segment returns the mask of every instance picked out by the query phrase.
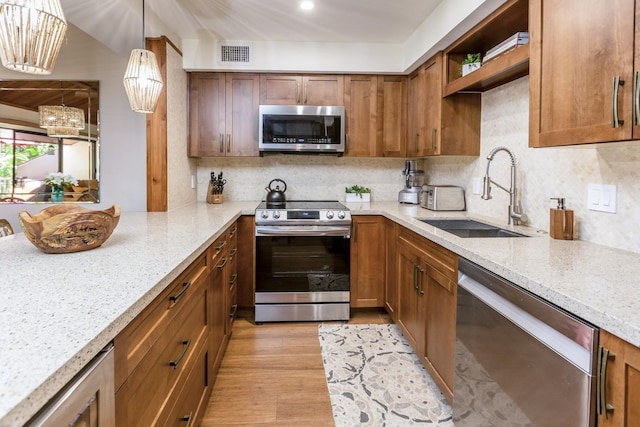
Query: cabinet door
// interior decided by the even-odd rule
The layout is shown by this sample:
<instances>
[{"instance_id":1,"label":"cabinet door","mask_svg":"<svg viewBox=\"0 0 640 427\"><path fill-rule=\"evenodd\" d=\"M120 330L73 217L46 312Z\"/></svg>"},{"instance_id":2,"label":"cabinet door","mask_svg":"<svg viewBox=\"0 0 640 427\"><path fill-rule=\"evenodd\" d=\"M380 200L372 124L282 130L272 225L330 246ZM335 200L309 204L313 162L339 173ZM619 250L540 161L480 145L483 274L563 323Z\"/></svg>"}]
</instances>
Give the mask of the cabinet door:
<instances>
[{"instance_id":1,"label":"cabinet door","mask_svg":"<svg viewBox=\"0 0 640 427\"><path fill-rule=\"evenodd\" d=\"M423 136L420 142L418 150L418 155L423 156L439 154L439 146L441 115L440 103L441 103L442 74L440 57L438 56L431 59L424 64L424 94L423 103L424 125L421 132Z\"/></svg>"},{"instance_id":2,"label":"cabinet door","mask_svg":"<svg viewBox=\"0 0 640 427\"><path fill-rule=\"evenodd\" d=\"M377 76L366 75L345 76L345 92L346 128L346 144L345 155L353 157L373 157L381 155L378 131L378 91Z\"/></svg>"},{"instance_id":3,"label":"cabinet door","mask_svg":"<svg viewBox=\"0 0 640 427\"><path fill-rule=\"evenodd\" d=\"M225 117L225 73L189 73L189 155L194 157L209 156L225 156L225 151L224 143L226 138Z\"/></svg>"},{"instance_id":4,"label":"cabinet door","mask_svg":"<svg viewBox=\"0 0 640 427\"><path fill-rule=\"evenodd\" d=\"M293 74L260 74L260 104L273 105L291 105L302 104L302 76Z\"/></svg>"},{"instance_id":5,"label":"cabinet door","mask_svg":"<svg viewBox=\"0 0 640 427\"><path fill-rule=\"evenodd\" d=\"M302 103L306 105L344 106L344 76L340 75L305 75L303 78L303 88Z\"/></svg>"},{"instance_id":6,"label":"cabinet door","mask_svg":"<svg viewBox=\"0 0 640 427\"><path fill-rule=\"evenodd\" d=\"M598 425L609 427L635 426L640 425L640 348L624 341L605 330L600 330L600 347L609 350L611 356L607 361L605 388L606 392L604 397L606 405L612 409L606 415L602 414L598 416Z\"/></svg>"},{"instance_id":7,"label":"cabinet door","mask_svg":"<svg viewBox=\"0 0 640 427\"><path fill-rule=\"evenodd\" d=\"M407 76L378 76L378 85L379 99L382 104L377 111L381 111L382 119L382 153L384 157L406 157L407 149Z\"/></svg>"},{"instance_id":8,"label":"cabinet door","mask_svg":"<svg viewBox=\"0 0 640 427\"><path fill-rule=\"evenodd\" d=\"M385 219L386 237L386 268L385 293L385 307L388 313L394 322L398 321L397 315L398 309L398 298L397 251L398 225L393 220Z\"/></svg>"},{"instance_id":9,"label":"cabinet door","mask_svg":"<svg viewBox=\"0 0 640 427\"><path fill-rule=\"evenodd\" d=\"M538 147L625 140L631 138L631 98L633 86L632 78L634 50L634 28L635 0L616 0L604 2L597 0L566 0L560 1L530 0L530 146ZM613 127L616 108L620 122L618 127ZM615 86L615 78L623 79L624 85ZM618 90L617 100L614 94Z\"/></svg>"},{"instance_id":10,"label":"cabinet door","mask_svg":"<svg viewBox=\"0 0 640 427\"><path fill-rule=\"evenodd\" d=\"M425 317L424 289L420 289L420 281L424 279L423 277L425 270L421 264L420 257L420 253L411 245L405 244L401 238L398 244L397 266L398 306L398 324L402 330L405 337L420 359L424 357Z\"/></svg>"},{"instance_id":11,"label":"cabinet door","mask_svg":"<svg viewBox=\"0 0 640 427\"><path fill-rule=\"evenodd\" d=\"M385 257L385 233L384 218L379 216L354 216L352 220L351 256L351 289L350 294L351 306L356 308L365 307L384 307Z\"/></svg>"},{"instance_id":12,"label":"cabinet door","mask_svg":"<svg viewBox=\"0 0 640 427\"><path fill-rule=\"evenodd\" d=\"M421 66L410 75L408 79L408 130L406 156L413 157L419 156L420 150L421 142L424 137L422 134L425 121L425 116L423 113L423 107L425 95L424 76L424 67Z\"/></svg>"},{"instance_id":13,"label":"cabinet door","mask_svg":"<svg viewBox=\"0 0 640 427\"><path fill-rule=\"evenodd\" d=\"M426 318L426 337L425 356L427 364L431 366L430 373L447 398L451 403L453 395L454 364L455 352L457 285L453 280L429 264L426 273L426 284L427 301Z\"/></svg>"},{"instance_id":14,"label":"cabinet door","mask_svg":"<svg viewBox=\"0 0 640 427\"><path fill-rule=\"evenodd\" d=\"M225 155L230 156L258 156L258 114L260 93L259 84L259 75L247 73L229 73L226 77L226 116Z\"/></svg>"}]
</instances>

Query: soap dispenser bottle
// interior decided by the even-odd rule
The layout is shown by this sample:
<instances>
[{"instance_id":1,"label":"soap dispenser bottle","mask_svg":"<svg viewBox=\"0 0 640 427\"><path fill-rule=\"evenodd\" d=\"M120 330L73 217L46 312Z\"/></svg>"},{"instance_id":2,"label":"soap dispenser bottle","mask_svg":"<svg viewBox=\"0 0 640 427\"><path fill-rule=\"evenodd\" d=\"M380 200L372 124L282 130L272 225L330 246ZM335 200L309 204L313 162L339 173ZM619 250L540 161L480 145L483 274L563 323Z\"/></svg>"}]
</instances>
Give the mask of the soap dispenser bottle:
<instances>
[{"instance_id":1,"label":"soap dispenser bottle","mask_svg":"<svg viewBox=\"0 0 640 427\"><path fill-rule=\"evenodd\" d=\"M574 214L572 210L565 209L565 198L552 198L551 200L557 200L557 209L550 209L550 236L555 239L569 240L573 240L574 236Z\"/></svg>"}]
</instances>

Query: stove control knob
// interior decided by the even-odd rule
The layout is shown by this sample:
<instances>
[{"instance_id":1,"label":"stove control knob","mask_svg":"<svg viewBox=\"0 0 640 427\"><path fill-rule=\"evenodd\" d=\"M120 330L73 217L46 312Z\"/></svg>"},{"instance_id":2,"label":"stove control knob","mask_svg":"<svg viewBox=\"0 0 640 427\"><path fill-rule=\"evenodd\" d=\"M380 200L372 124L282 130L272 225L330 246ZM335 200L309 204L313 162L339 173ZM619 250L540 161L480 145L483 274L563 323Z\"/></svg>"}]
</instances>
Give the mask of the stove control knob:
<instances>
[{"instance_id":1,"label":"stove control knob","mask_svg":"<svg viewBox=\"0 0 640 427\"><path fill-rule=\"evenodd\" d=\"M280 212L278 211L274 211L273 214L273 218L275 219L279 219L280 217Z\"/></svg>"},{"instance_id":2,"label":"stove control knob","mask_svg":"<svg viewBox=\"0 0 640 427\"><path fill-rule=\"evenodd\" d=\"M340 219L344 219L346 215L344 211L340 211L338 214L338 218Z\"/></svg>"},{"instance_id":3,"label":"stove control knob","mask_svg":"<svg viewBox=\"0 0 640 427\"><path fill-rule=\"evenodd\" d=\"M267 219L268 217L268 211L262 211L261 216L263 219Z\"/></svg>"},{"instance_id":4,"label":"stove control knob","mask_svg":"<svg viewBox=\"0 0 640 427\"><path fill-rule=\"evenodd\" d=\"M326 214L326 218L330 220L331 219L333 219L334 215L333 211L328 211Z\"/></svg>"}]
</instances>

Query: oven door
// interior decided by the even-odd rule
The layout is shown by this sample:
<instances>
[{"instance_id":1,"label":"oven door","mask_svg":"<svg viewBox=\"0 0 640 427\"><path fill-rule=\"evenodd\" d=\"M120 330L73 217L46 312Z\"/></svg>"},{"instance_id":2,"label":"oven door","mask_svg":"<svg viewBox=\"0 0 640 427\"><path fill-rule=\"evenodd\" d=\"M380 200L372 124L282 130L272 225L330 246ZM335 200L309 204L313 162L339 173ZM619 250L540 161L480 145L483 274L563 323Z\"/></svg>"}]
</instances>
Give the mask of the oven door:
<instances>
[{"instance_id":1,"label":"oven door","mask_svg":"<svg viewBox=\"0 0 640 427\"><path fill-rule=\"evenodd\" d=\"M345 320L349 318L350 278L350 226L256 226L256 321Z\"/></svg>"}]
</instances>

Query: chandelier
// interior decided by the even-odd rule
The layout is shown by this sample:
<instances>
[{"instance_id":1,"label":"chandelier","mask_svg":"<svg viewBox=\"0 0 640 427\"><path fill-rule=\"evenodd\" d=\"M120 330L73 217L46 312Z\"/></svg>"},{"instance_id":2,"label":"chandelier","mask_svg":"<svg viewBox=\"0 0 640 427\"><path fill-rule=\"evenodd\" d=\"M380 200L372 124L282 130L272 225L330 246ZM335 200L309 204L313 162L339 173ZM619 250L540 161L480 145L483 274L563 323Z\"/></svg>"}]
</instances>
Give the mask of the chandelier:
<instances>
[{"instance_id":1,"label":"chandelier","mask_svg":"<svg viewBox=\"0 0 640 427\"><path fill-rule=\"evenodd\" d=\"M47 135L51 137L71 137L79 135L79 131L85 128L85 120L84 111L78 108L70 107L64 105L64 89L62 95L62 100L61 105L46 105L38 107L40 118L40 127L47 129Z\"/></svg>"},{"instance_id":2,"label":"chandelier","mask_svg":"<svg viewBox=\"0 0 640 427\"><path fill-rule=\"evenodd\" d=\"M145 113L154 113L163 85L162 78L154 52L144 49L133 49L129 61L123 80L127 96L129 100L131 108L134 112ZM143 47L145 42L144 19L144 10L145 4L142 0L142 41Z\"/></svg>"},{"instance_id":3,"label":"chandelier","mask_svg":"<svg viewBox=\"0 0 640 427\"><path fill-rule=\"evenodd\" d=\"M46 75L52 72L67 28L67 24L59 0L0 0L0 58L2 65L11 70L31 74Z\"/></svg>"}]
</instances>

